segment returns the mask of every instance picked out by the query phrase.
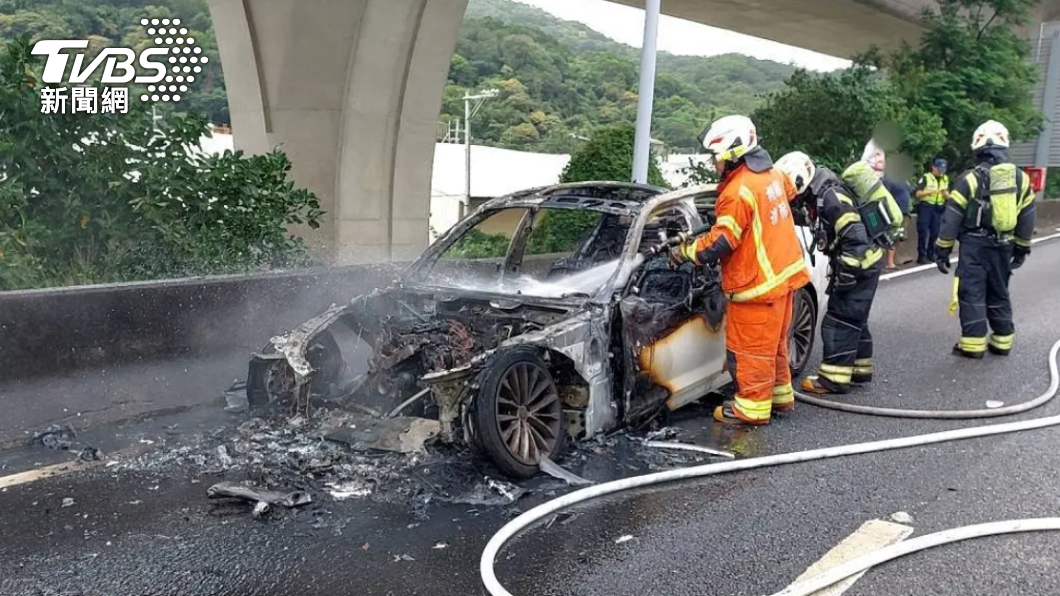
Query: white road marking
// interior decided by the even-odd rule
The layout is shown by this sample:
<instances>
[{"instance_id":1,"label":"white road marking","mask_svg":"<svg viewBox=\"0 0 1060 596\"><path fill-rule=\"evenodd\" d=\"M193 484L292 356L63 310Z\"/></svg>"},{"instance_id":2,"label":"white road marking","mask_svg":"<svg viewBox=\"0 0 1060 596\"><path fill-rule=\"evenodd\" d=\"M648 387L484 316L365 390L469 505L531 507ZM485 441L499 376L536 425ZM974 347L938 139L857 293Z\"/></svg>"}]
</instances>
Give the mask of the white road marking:
<instances>
[{"instance_id":1,"label":"white road marking","mask_svg":"<svg viewBox=\"0 0 1060 596\"><path fill-rule=\"evenodd\" d=\"M47 478L56 477L87 470L105 465L109 461L126 456L135 456L143 452L143 448L126 448L107 453L104 459L92 461L72 461L62 462L22 472L0 477L0 489L6 489L11 487L30 483Z\"/></svg>"},{"instance_id":2,"label":"white road marking","mask_svg":"<svg viewBox=\"0 0 1060 596\"><path fill-rule=\"evenodd\" d=\"M881 520L871 520L862 525L859 529L846 538L803 573L791 586L795 586L825 571L871 552L900 542L913 533L914 527ZM815 592L813 596L840 596L866 573L862 572L824 589Z\"/></svg>"},{"instance_id":3,"label":"white road marking","mask_svg":"<svg viewBox=\"0 0 1060 596\"><path fill-rule=\"evenodd\" d=\"M880 279L881 281L898 278L920 272L930 270L936 269L936 265L932 263L918 266L904 270L881 275ZM1031 240L1032 244L1055 239L1060 238L1060 233ZM952 265L958 261L958 257L951 257L950 262Z\"/></svg>"},{"instance_id":4,"label":"white road marking","mask_svg":"<svg viewBox=\"0 0 1060 596\"><path fill-rule=\"evenodd\" d=\"M0 489L4 489L15 486L29 483L46 478L59 476L88 469L100 465L101 462L64 462L6 476L0 477Z\"/></svg>"}]
</instances>

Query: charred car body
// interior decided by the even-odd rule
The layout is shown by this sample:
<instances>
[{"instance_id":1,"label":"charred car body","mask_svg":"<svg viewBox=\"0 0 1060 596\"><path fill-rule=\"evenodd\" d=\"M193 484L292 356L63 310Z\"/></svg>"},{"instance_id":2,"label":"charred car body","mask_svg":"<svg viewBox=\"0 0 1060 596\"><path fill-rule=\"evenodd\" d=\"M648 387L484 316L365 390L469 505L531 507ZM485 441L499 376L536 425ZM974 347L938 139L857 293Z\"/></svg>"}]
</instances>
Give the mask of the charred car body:
<instances>
[{"instance_id":1,"label":"charred car body","mask_svg":"<svg viewBox=\"0 0 1060 596\"><path fill-rule=\"evenodd\" d=\"M269 347L251 360L246 390L252 406L284 401L302 405L316 399L333 400L385 417L400 413L439 420L442 441L462 441L481 449L504 473L519 477L534 475L542 458L558 455L568 439L582 439L621 425L640 426L732 382L725 369L724 304L716 270L689 265L671 270L664 255L646 259L649 248L680 232L689 232L713 220L714 185L674 191L636 184L592 182L533 189L488 201L429 247L394 284L333 307L284 336L274 337ZM814 267L814 284L797 294L792 333L792 367L797 373L805 366L814 342L823 273ZM348 364L359 349L367 362L366 370L352 376Z\"/></svg>"}]
</instances>

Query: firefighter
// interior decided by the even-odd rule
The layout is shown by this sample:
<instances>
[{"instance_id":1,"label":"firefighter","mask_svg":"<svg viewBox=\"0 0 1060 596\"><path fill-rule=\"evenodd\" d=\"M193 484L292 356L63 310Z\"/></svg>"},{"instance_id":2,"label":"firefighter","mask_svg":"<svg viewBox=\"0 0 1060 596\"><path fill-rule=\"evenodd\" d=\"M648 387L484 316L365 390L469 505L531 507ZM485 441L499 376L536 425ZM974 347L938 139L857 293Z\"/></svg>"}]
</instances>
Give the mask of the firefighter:
<instances>
[{"instance_id":1,"label":"firefighter","mask_svg":"<svg viewBox=\"0 0 1060 596\"><path fill-rule=\"evenodd\" d=\"M817 167L804 152L792 152L779 159L775 166L789 178L797 193L795 204L805 208L812 226L817 231L819 248L830 260L830 277L827 292L830 297L822 323L823 359L816 374L803 380L801 387L804 391L820 394L842 394L848 392L852 383L867 383L873 379L873 341L868 325L869 314L885 262L885 250L870 240L858 211L854 193L828 167Z\"/></svg>"},{"instance_id":2,"label":"firefighter","mask_svg":"<svg viewBox=\"0 0 1060 596\"><path fill-rule=\"evenodd\" d=\"M961 333L953 354L980 360L987 350L998 355L1007 355L1011 351L1015 332L1008 286L1012 270L1020 267L1030 253L1036 213L1035 194L1030 185L1029 176L1008 160L1009 134L1005 126L990 119L975 131L971 145L977 165L958 178L946 202L937 246L936 265L943 274L949 273L949 260L956 240L960 241L959 258L956 272Z\"/></svg>"},{"instance_id":3,"label":"firefighter","mask_svg":"<svg viewBox=\"0 0 1060 596\"><path fill-rule=\"evenodd\" d=\"M795 408L788 354L788 334L791 323L794 292L810 282L810 273L798 240L789 201L795 194L790 182L774 169L770 156L758 143L756 129L750 118L733 114L715 121L699 137L720 178L715 208L716 222L710 231L696 238L686 238L669 252L670 263L676 267L687 261L699 265L720 262L722 290L728 301L726 324L726 344L728 368L736 387L735 399L715 408L714 417L720 423L760 425L769 424L772 411L790 411Z\"/></svg>"}]
</instances>

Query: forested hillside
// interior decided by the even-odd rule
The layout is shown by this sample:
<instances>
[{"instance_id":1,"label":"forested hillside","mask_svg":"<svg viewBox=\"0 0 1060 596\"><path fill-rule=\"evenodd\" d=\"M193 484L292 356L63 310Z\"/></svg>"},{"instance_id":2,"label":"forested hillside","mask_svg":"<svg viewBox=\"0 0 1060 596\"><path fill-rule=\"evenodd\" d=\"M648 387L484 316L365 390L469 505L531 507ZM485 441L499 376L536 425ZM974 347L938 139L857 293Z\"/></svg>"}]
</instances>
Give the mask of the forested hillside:
<instances>
[{"instance_id":1,"label":"forested hillside","mask_svg":"<svg viewBox=\"0 0 1060 596\"><path fill-rule=\"evenodd\" d=\"M629 123L635 119L638 78L638 50L610 39L580 24L558 19L543 10L509 0L471 0L453 59L441 119L463 118L463 92L484 87L499 88L501 95L485 103L471 124L473 135L479 142L543 151L569 152L598 125ZM149 43L139 21L143 17L178 18L191 29L210 61L201 79L178 107L199 112L220 124L228 121L227 103L215 35L205 0L0 0L0 40L10 40L27 31L36 39L91 38L94 46L117 45L136 48ZM676 147L693 147L698 132L714 110L748 113L761 103L760 95L781 88L793 68L736 54L709 58L660 54L656 90L654 136Z\"/></svg>"},{"instance_id":2,"label":"forested hillside","mask_svg":"<svg viewBox=\"0 0 1060 596\"><path fill-rule=\"evenodd\" d=\"M579 23L561 20L542 10L510 0L471 0L453 59L443 107L443 117L463 118L462 96L467 88L496 87L502 94L484 104L472 123L472 136L504 146L549 151L569 151L578 141L573 135L588 136L594 126L634 121L636 112L639 59L639 50L612 40ZM794 67L735 54L705 58L661 53L658 58L653 136L675 147L691 148L713 110L749 113L763 102L760 95L783 88Z\"/></svg>"}]
</instances>

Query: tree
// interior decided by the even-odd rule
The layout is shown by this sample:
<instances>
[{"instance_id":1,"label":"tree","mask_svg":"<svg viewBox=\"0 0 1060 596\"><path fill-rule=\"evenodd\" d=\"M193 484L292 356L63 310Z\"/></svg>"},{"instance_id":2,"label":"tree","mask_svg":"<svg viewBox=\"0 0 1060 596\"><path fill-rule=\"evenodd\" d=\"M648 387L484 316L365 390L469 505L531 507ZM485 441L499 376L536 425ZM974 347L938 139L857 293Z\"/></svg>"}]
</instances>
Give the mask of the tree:
<instances>
[{"instance_id":1,"label":"tree","mask_svg":"<svg viewBox=\"0 0 1060 596\"><path fill-rule=\"evenodd\" d=\"M882 122L903 122L909 110L887 80L863 64L857 64L851 68L834 74L817 75L803 70L796 71L787 82L787 87L769 97L765 105L751 114L760 133L762 145L776 158L791 151L799 150L808 154L817 162L839 172L861 156L864 146ZM941 145L941 139L937 137L922 152L936 151ZM933 129L937 129L939 121L932 121Z\"/></svg>"},{"instance_id":2,"label":"tree","mask_svg":"<svg viewBox=\"0 0 1060 596\"><path fill-rule=\"evenodd\" d=\"M936 0L936 9L926 13L923 22L925 32L915 47L906 46L886 54L875 48L855 58L855 65L843 72L815 76L800 70L790 77L786 88L774 94L753 115L765 145L777 155L799 148L829 167L843 167L859 157L865 143L880 125L895 125L901 138L898 148L922 167L939 154L947 158L957 170L971 165L970 140L976 126L991 118L1007 125L1014 140L1029 140L1039 131L1041 118L1032 105L1032 91L1035 80L1034 67L1027 62L1029 47L1013 30L1026 22L1030 9L1041 0Z\"/></svg>"},{"instance_id":3,"label":"tree","mask_svg":"<svg viewBox=\"0 0 1060 596\"><path fill-rule=\"evenodd\" d=\"M561 176L561 183L597 180L618 181L631 180L635 131L633 125L621 125L599 129L588 142L572 155ZM648 183L657 186L666 187L668 183L663 179L654 155L649 159Z\"/></svg>"},{"instance_id":4,"label":"tree","mask_svg":"<svg viewBox=\"0 0 1060 596\"><path fill-rule=\"evenodd\" d=\"M1014 140L1028 140L1039 134L1042 118L1032 104L1032 93L1036 78L1035 67L1028 62L1030 46L1014 31L1027 23L1032 9L1041 0L936 0L936 9L926 14L922 24L926 30L916 48L904 47L879 61L890 71L890 81L898 93L918 115L935 114L941 119L940 128L946 136L941 153L959 167L971 166L970 140L976 127L988 119L998 120L1007 126Z\"/></svg>"},{"instance_id":5,"label":"tree","mask_svg":"<svg viewBox=\"0 0 1060 596\"><path fill-rule=\"evenodd\" d=\"M205 155L198 150L201 137L209 134L205 119L199 116L175 117L156 121L142 102L130 101L128 114L42 113L39 86L35 84L41 57L31 55L28 34L6 45L0 53L0 107L5 114L0 142L0 290L61 285L127 281L200 274L223 273L306 265L311 262L301 239L289 236L285 226L304 223L316 228L321 214L316 196L287 180L291 162L280 152L246 158L241 152Z\"/></svg>"}]
</instances>

